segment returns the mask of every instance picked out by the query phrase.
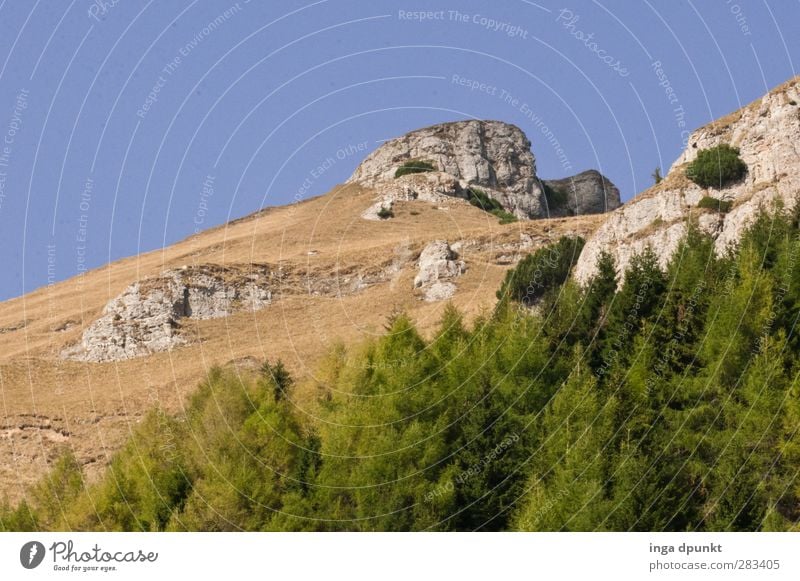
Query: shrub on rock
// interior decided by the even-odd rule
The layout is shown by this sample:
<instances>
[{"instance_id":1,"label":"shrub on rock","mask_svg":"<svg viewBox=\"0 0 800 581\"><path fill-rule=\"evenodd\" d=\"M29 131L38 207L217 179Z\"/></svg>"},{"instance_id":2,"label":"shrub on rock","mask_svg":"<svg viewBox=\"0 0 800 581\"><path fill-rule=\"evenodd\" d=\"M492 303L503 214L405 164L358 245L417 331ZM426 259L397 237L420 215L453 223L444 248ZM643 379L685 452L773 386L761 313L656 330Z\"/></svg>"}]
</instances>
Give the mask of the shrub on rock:
<instances>
[{"instance_id":1,"label":"shrub on rock","mask_svg":"<svg viewBox=\"0 0 800 581\"><path fill-rule=\"evenodd\" d=\"M747 173L747 166L739 156L739 149L726 144L722 144L712 148L701 150L694 161L689 164L686 173L687 177L701 187L708 187L721 188L742 178Z\"/></svg>"},{"instance_id":2,"label":"shrub on rock","mask_svg":"<svg viewBox=\"0 0 800 581\"><path fill-rule=\"evenodd\" d=\"M411 160L402 164L396 171L394 177L397 178L410 174L430 172L435 171L435 168L431 162L422 160Z\"/></svg>"}]
</instances>

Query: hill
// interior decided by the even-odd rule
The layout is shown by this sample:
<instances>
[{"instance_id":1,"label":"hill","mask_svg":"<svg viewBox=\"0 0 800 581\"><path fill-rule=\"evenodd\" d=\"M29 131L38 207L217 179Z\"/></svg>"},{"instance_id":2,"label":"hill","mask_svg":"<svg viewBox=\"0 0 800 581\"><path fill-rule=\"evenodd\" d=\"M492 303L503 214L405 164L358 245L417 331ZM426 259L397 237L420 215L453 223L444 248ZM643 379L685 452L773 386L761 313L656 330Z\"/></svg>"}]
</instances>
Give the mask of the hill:
<instances>
[{"instance_id":1,"label":"hill","mask_svg":"<svg viewBox=\"0 0 800 581\"><path fill-rule=\"evenodd\" d=\"M267 358L281 358L297 377L311 376L320 358L337 342L357 343L381 333L388 316L395 311L408 312L423 333L430 332L446 304L439 299L448 297L470 318L494 306L496 290L509 267L532 250L567 234L586 236L600 224L600 216L529 220L501 225L497 217L459 196L411 197L393 203L391 220L368 220L361 216L387 189L362 184L355 180L320 197L285 207L272 208L197 235L168 248L115 262L75 278L0 304L0 385L4 405L0 429L0 497L20 498L28 486L46 472L64 448L71 448L90 479L95 478L149 409L158 404L171 413L180 412L187 396L215 365L228 365L247 370ZM419 258L426 245L444 240L446 257L429 256L421 284ZM464 271L438 281L438 266L463 262ZM438 172L439 179L453 178L463 193L470 185L470 178ZM484 185L481 177L473 176L475 184Z\"/></svg>"}]
</instances>

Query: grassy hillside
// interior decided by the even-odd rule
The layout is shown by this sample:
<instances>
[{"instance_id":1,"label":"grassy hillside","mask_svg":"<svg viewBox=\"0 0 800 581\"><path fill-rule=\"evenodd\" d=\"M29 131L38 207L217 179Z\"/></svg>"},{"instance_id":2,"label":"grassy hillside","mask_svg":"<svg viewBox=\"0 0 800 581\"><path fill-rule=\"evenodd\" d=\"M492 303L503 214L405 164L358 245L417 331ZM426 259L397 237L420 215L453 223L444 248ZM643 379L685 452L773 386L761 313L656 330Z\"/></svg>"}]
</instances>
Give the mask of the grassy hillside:
<instances>
[{"instance_id":1,"label":"grassy hillside","mask_svg":"<svg viewBox=\"0 0 800 581\"><path fill-rule=\"evenodd\" d=\"M495 303L495 290L517 256L523 239L534 249L570 232L588 236L604 218L600 216L521 222L502 226L496 218L456 197L436 205L420 201L398 202L394 219L378 222L361 219L360 214L374 202L375 192L348 184L320 197L283 207L273 208L201 233L164 249L122 260L13 300L0 303L0 389L3 393L3 417L0 423L0 498L19 499L55 462L63 446L71 448L90 481L99 478L111 458L155 404L171 415L182 412L186 398L215 366L281 358L298 380L312 375L319 362L337 341L357 343L381 333L387 314L396 308L408 313L426 336L432 333L445 305L423 301L414 289L415 261L422 248L432 240L467 241L461 255L470 268L459 280L453 301L469 320ZM99 317L105 305L132 283L187 265L219 265L246 269L253 263L285 267L295 278L273 291L274 305L257 312L242 311L221 319L184 321L189 343L176 350L128 360L100 364L63 360L59 354L63 348L80 341L82 332ZM312 288L315 281L330 281L331 292L317 295ZM378 274L382 280L351 293L360 276L368 282ZM69 265L73 259L65 249L57 264Z\"/></svg>"},{"instance_id":2,"label":"grassy hillside","mask_svg":"<svg viewBox=\"0 0 800 581\"><path fill-rule=\"evenodd\" d=\"M796 327L800 306L800 230L797 216L778 209L762 214L734 252L716 258L711 239L692 229L664 273L648 252L634 260L619 289L611 259L602 257L598 276L584 290L565 277L581 244L569 239L530 255L504 282L497 307L468 323L456 308L445 309L431 338L425 338L406 315L385 313L385 333L366 342L331 347L311 378L298 381L275 359L250 374L217 368L188 399L182 414L152 408L97 483L85 484L80 464L68 455L19 503L0 511L0 526L7 529L157 530L795 530L800 516L800 383L800 349Z\"/></svg>"}]
</instances>

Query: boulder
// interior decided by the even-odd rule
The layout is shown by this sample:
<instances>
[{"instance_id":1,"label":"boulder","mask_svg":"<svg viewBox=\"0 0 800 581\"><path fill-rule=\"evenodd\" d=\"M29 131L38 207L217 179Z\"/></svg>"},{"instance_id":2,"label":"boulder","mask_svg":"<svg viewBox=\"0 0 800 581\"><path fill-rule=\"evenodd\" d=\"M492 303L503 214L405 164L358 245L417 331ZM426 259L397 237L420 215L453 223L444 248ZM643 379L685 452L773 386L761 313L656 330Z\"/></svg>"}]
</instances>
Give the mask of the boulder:
<instances>
[{"instance_id":1,"label":"boulder","mask_svg":"<svg viewBox=\"0 0 800 581\"><path fill-rule=\"evenodd\" d=\"M457 261L457 256L446 241L438 240L430 243L423 249L418 262L418 273L414 281L415 289L430 284L442 279L453 278L461 275L466 269L463 261Z\"/></svg>"}]
</instances>

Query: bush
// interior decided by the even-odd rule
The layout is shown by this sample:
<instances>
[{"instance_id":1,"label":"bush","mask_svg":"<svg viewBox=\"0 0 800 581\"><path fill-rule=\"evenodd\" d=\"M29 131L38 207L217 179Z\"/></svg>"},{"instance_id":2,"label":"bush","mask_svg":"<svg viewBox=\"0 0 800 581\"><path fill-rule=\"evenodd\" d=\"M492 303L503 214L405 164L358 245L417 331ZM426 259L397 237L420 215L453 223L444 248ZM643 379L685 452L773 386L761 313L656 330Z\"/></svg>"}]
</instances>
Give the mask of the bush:
<instances>
[{"instance_id":1,"label":"bush","mask_svg":"<svg viewBox=\"0 0 800 581\"><path fill-rule=\"evenodd\" d=\"M394 217L394 214L391 208L383 207L383 205L377 213L377 216L382 220L388 219Z\"/></svg>"},{"instance_id":2,"label":"bush","mask_svg":"<svg viewBox=\"0 0 800 581\"><path fill-rule=\"evenodd\" d=\"M490 213L499 219L501 225L517 222L517 217L513 214L505 210L501 209L499 210L494 210Z\"/></svg>"},{"instance_id":3,"label":"bush","mask_svg":"<svg viewBox=\"0 0 800 581\"><path fill-rule=\"evenodd\" d=\"M431 162L422 160L411 160L402 164L396 171L394 177L398 178L405 175L435 171L435 167Z\"/></svg>"},{"instance_id":4,"label":"bush","mask_svg":"<svg viewBox=\"0 0 800 581\"><path fill-rule=\"evenodd\" d=\"M739 158L739 149L723 144L713 148L701 150L694 161L690 163L686 171L686 176L699 186L721 188L742 178L747 173L747 165Z\"/></svg>"},{"instance_id":5,"label":"bush","mask_svg":"<svg viewBox=\"0 0 800 581\"><path fill-rule=\"evenodd\" d=\"M704 196L699 202L697 206L699 208L717 211L721 213L728 213L732 207L732 201L718 199L710 196Z\"/></svg>"},{"instance_id":6,"label":"bush","mask_svg":"<svg viewBox=\"0 0 800 581\"><path fill-rule=\"evenodd\" d=\"M516 222L517 220L516 216L509 212L496 200L490 197L482 190L478 188L472 187L467 189L468 200L471 204L491 214L499 219L501 224L506 224Z\"/></svg>"},{"instance_id":7,"label":"bush","mask_svg":"<svg viewBox=\"0 0 800 581\"><path fill-rule=\"evenodd\" d=\"M490 213L500 210L500 211L504 210L503 206L496 200L492 198L482 190L471 186L467 191L468 196L468 200L472 205Z\"/></svg>"},{"instance_id":8,"label":"bush","mask_svg":"<svg viewBox=\"0 0 800 581\"><path fill-rule=\"evenodd\" d=\"M578 259L585 241L579 237L562 237L555 243L537 250L520 261L516 267L508 272L504 281L496 296L501 300L509 299L519 302L527 306L534 304L550 290L558 287L566 281L574 264Z\"/></svg>"}]
</instances>

